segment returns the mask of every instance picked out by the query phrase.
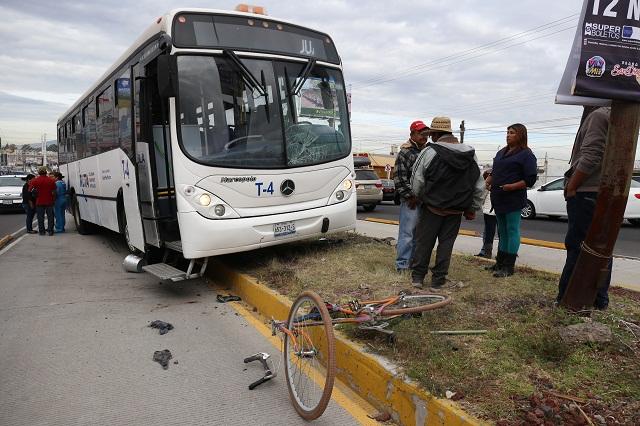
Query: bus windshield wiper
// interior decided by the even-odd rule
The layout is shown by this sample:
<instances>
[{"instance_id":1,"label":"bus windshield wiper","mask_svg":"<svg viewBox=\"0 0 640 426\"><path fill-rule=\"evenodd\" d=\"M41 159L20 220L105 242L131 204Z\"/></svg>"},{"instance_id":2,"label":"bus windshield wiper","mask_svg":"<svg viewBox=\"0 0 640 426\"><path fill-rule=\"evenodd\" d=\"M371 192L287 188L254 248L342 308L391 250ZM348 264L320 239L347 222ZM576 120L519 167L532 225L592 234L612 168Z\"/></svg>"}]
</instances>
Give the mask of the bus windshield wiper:
<instances>
[{"instance_id":1,"label":"bus windshield wiper","mask_svg":"<svg viewBox=\"0 0 640 426\"><path fill-rule=\"evenodd\" d=\"M223 50L224 55L228 56L241 74L246 83L253 89L258 91L260 95L267 98L267 94L265 89L262 85L253 75L249 69L245 66L237 55L232 51L228 49Z\"/></svg>"},{"instance_id":2,"label":"bus windshield wiper","mask_svg":"<svg viewBox=\"0 0 640 426\"><path fill-rule=\"evenodd\" d=\"M310 58L302 72L298 77L299 79L297 83L293 88L293 95L298 95L304 84L308 78L310 74L316 63L316 60Z\"/></svg>"}]
</instances>

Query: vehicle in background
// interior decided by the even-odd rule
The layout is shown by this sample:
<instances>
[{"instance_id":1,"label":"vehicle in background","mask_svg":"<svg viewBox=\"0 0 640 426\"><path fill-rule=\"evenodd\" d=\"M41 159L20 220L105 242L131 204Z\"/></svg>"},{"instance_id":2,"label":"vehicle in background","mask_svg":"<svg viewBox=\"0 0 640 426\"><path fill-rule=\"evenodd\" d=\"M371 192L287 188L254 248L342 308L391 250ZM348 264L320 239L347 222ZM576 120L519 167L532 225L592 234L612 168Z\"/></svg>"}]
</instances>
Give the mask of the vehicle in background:
<instances>
[{"instance_id":1,"label":"vehicle in background","mask_svg":"<svg viewBox=\"0 0 640 426\"><path fill-rule=\"evenodd\" d=\"M357 205L362 206L365 211L373 211L378 204L383 200L383 185L380 178L378 177L373 169L355 169L356 177L355 181L356 187Z\"/></svg>"},{"instance_id":2,"label":"vehicle in background","mask_svg":"<svg viewBox=\"0 0 640 426\"><path fill-rule=\"evenodd\" d=\"M0 176L0 210L23 210L22 203L22 188L25 182L22 179L20 175L14 174L10 175L4 175Z\"/></svg>"},{"instance_id":3,"label":"vehicle in background","mask_svg":"<svg viewBox=\"0 0 640 426\"><path fill-rule=\"evenodd\" d=\"M564 196L564 178L559 178L548 183L538 188L534 188L527 191L527 205L522 209L521 216L524 219L532 219L539 215L545 215L551 218L557 218L567 215L566 210L566 202ZM640 183L632 179L624 217L634 226L640 226Z\"/></svg>"},{"instance_id":4,"label":"vehicle in background","mask_svg":"<svg viewBox=\"0 0 640 426\"><path fill-rule=\"evenodd\" d=\"M393 180L391 179L381 179L383 194L383 201L394 201L396 197L395 185Z\"/></svg>"},{"instance_id":5,"label":"vehicle in background","mask_svg":"<svg viewBox=\"0 0 640 426\"><path fill-rule=\"evenodd\" d=\"M639 183L640 183L640 176L633 176L632 179Z\"/></svg>"}]
</instances>

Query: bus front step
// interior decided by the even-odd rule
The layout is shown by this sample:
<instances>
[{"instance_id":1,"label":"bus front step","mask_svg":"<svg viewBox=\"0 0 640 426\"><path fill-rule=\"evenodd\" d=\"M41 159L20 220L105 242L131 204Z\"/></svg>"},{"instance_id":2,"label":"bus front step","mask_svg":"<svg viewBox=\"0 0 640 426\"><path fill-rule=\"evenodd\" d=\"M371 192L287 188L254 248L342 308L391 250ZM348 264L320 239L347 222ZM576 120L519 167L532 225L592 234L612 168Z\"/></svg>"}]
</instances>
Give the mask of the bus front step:
<instances>
[{"instance_id":1,"label":"bus front step","mask_svg":"<svg viewBox=\"0 0 640 426\"><path fill-rule=\"evenodd\" d=\"M168 249L181 253L183 253L181 240L176 240L178 241L165 241L164 244L165 248Z\"/></svg>"},{"instance_id":2,"label":"bus front step","mask_svg":"<svg viewBox=\"0 0 640 426\"><path fill-rule=\"evenodd\" d=\"M166 263L159 263L143 266L142 270L151 274L162 280L170 280L174 282L203 277L208 263L208 256L207 258L197 259L191 259L188 268L186 272ZM198 272L192 272L196 262L201 262L200 269Z\"/></svg>"}]
</instances>

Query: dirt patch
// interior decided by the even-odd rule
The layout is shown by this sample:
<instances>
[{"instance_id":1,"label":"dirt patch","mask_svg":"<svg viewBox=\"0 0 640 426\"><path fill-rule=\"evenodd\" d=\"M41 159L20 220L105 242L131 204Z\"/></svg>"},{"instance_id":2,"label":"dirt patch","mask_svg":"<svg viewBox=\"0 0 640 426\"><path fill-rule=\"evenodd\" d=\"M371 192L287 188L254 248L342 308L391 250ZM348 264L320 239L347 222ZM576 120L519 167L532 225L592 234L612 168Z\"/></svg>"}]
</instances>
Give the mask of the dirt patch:
<instances>
[{"instance_id":1,"label":"dirt patch","mask_svg":"<svg viewBox=\"0 0 640 426\"><path fill-rule=\"evenodd\" d=\"M591 317L576 316L554 306L558 275L520 267L514 276L498 280L482 268L488 263L472 256L454 256L449 277L464 284L450 292L453 303L442 309L426 313L422 316L398 321L392 327L396 335L394 344L390 344L384 336L359 330L355 327L343 327L345 332L403 367L407 375L419 382L425 389L440 397L450 392L463 409L484 419L502 424L588 424L587 418L595 424L640 424L640 295L627 290L612 288L609 310L592 312ZM229 256L227 261L267 285L292 298L305 289L315 290L327 301L339 302L388 296L410 288L410 275L396 273L394 265L395 249L384 242L350 233L318 241L300 242ZM560 329L585 321L596 321L610 328L614 337L610 343L566 344L560 338ZM487 334L454 336L430 333L434 331L487 329Z\"/></svg>"}]
</instances>

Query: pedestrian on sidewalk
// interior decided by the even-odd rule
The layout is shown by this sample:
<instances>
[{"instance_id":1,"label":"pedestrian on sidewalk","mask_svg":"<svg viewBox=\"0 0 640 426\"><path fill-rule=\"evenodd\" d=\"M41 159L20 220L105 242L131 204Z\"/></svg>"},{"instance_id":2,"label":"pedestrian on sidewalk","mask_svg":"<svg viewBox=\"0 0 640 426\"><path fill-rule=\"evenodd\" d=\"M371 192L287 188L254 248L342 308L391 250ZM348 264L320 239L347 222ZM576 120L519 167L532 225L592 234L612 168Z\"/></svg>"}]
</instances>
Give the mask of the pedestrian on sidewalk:
<instances>
[{"instance_id":1,"label":"pedestrian on sidewalk","mask_svg":"<svg viewBox=\"0 0 640 426\"><path fill-rule=\"evenodd\" d=\"M418 120L411 123L409 140L401 146L396 158L393 177L396 191L400 198L400 212L397 245L396 270L400 272L409 270L415 247L414 240L414 233L418 216L418 199L412 190L411 183L411 177L414 164L420 152L426 143L428 128L423 122Z\"/></svg>"},{"instance_id":2,"label":"pedestrian on sidewalk","mask_svg":"<svg viewBox=\"0 0 640 426\"><path fill-rule=\"evenodd\" d=\"M38 170L38 176L30 181L29 190L33 193L35 190L35 203L38 222L38 230L40 235L45 235L44 217L46 212L47 220L47 226L46 230L48 235L52 236L54 232L54 218L53 209L56 193L56 184L51 178L47 176L47 167L40 167Z\"/></svg>"},{"instance_id":3,"label":"pedestrian on sidewalk","mask_svg":"<svg viewBox=\"0 0 640 426\"><path fill-rule=\"evenodd\" d=\"M30 173L21 179L25 181L22 190L22 196L23 202L22 204L26 214L26 229L27 233L32 234L37 233L37 231L33 230L33 219L36 213L35 206L35 201L29 188L30 182L36 176Z\"/></svg>"},{"instance_id":4,"label":"pedestrian on sidewalk","mask_svg":"<svg viewBox=\"0 0 640 426\"><path fill-rule=\"evenodd\" d=\"M565 174L565 196L568 221L568 227L565 239L566 253L566 261L560 278L557 299L558 304L562 300L574 269L584 240L593 218L599 186L602 164L610 121L611 107L585 107L583 112L582 121L575 138L570 161L570 168ZM612 260L609 261L608 272L603 281L598 287L598 291L594 305L595 309L606 309L609 303L608 292L611 280Z\"/></svg>"},{"instance_id":5,"label":"pedestrian on sidewalk","mask_svg":"<svg viewBox=\"0 0 640 426\"><path fill-rule=\"evenodd\" d=\"M528 187L533 186L537 179L537 159L528 146L526 127L519 123L508 126L506 140L507 146L498 151L493 161L492 171L486 182L487 189L491 192L491 200L496 216L499 238L498 251L495 264L487 268L494 271L494 277L505 277L513 275L515 263L520 244L520 233L521 211L526 205L527 197L526 192Z\"/></svg>"},{"instance_id":6,"label":"pedestrian on sidewalk","mask_svg":"<svg viewBox=\"0 0 640 426\"><path fill-rule=\"evenodd\" d=\"M469 220L474 220L476 211L481 207L484 190L484 184L473 148L468 145L460 144L453 134L449 117L434 117L430 127L430 133L433 143L429 143L416 160L411 181L413 191L422 203L416 228L416 246L412 266L412 285L420 289L427 274L434 245L438 242L435 264L432 269L431 288L435 292L445 287L454 243L459 231L462 216Z\"/></svg>"},{"instance_id":7,"label":"pedestrian on sidewalk","mask_svg":"<svg viewBox=\"0 0 640 426\"><path fill-rule=\"evenodd\" d=\"M496 216L492 206L489 191L485 191L484 197L483 208L482 206L484 224L483 239L483 245L480 251L475 256L491 259L493 252L493 246L497 225ZM483 178L486 182L487 178L491 175L491 168L483 172Z\"/></svg>"},{"instance_id":8,"label":"pedestrian on sidewalk","mask_svg":"<svg viewBox=\"0 0 640 426\"><path fill-rule=\"evenodd\" d=\"M55 233L61 233L65 232L65 214L67 195L67 189L66 184L64 181L64 176L59 172L55 172L54 174L56 178L56 196L54 205L55 225Z\"/></svg>"}]
</instances>

